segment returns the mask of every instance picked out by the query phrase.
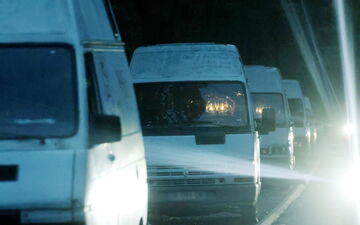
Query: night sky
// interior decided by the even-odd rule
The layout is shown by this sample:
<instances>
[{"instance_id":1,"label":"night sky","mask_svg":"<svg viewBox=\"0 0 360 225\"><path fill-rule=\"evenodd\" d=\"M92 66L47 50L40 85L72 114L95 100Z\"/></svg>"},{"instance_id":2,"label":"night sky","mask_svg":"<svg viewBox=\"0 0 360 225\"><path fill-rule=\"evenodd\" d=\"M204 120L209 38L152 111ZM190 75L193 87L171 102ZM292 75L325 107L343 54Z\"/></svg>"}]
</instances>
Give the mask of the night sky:
<instances>
[{"instance_id":1,"label":"night sky","mask_svg":"<svg viewBox=\"0 0 360 225\"><path fill-rule=\"evenodd\" d=\"M113 7L117 18L123 39L126 44L129 58L135 48L140 46L163 43L196 42L210 42L234 44L239 49L243 62L248 65L260 65L275 66L279 68L284 78L300 80L306 95L310 96L317 113L321 113L323 109L320 99L305 63L279 0L156 0L152 1L146 0L112 0ZM329 76L337 93L342 101L342 93L341 70L335 14L331 0L304 0L303 2L294 0L294 4L302 22L305 23L302 2L310 17L319 50ZM352 13L355 34L357 30L359 17L357 8L360 4L355 1L350 5Z\"/></svg>"}]
</instances>

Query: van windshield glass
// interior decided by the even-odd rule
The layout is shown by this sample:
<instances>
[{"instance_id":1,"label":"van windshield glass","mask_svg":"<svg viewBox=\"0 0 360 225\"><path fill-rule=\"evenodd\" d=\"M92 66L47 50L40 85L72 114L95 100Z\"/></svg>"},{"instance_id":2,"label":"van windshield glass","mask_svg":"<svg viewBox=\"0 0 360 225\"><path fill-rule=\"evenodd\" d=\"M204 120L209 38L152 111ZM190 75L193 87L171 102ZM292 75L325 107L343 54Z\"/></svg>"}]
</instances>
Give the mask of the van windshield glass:
<instances>
[{"instance_id":1,"label":"van windshield glass","mask_svg":"<svg viewBox=\"0 0 360 225\"><path fill-rule=\"evenodd\" d=\"M262 112L264 108L272 108L275 110L276 126L279 127L285 127L287 123L286 120L285 108L284 104L283 97L281 94L275 93L253 93L252 95L254 107L255 115L257 119L260 119L261 117Z\"/></svg>"},{"instance_id":2,"label":"van windshield glass","mask_svg":"<svg viewBox=\"0 0 360 225\"><path fill-rule=\"evenodd\" d=\"M143 128L145 133L147 129L163 129L168 132L175 131L182 131L186 133L191 133L198 128L215 129L222 129L226 132L236 132L242 129L249 127L248 112L245 90L243 83L237 82L214 82L210 81L202 82L175 82L153 83L143 83L135 85Z\"/></svg>"},{"instance_id":3,"label":"van windshield glass","mask_svg":"<svg viewBox=\"0 0 360 225\"><path fill-rule=\"evenodd\" d=\"M304 126L304 108L303 103L301 99L289 99L289 103L291 114L292 119L295 124L296 127L300 127Z\"/></svg>"},{"instance_id":4,"label":"van windshield glass","mask_svg":"<svg viewBox=\"0 0 360 225\"><path fill-rule=\"evenodd\" d=\"M70 47L63 45L46 46L38 45L26 45L20 46L6 45L0 47L0 113L0 138L18 138L30 136L51 137L61 137L73 135L77 126L75 78L75 59L73 51Z\"/></svg>"}]
</instances>

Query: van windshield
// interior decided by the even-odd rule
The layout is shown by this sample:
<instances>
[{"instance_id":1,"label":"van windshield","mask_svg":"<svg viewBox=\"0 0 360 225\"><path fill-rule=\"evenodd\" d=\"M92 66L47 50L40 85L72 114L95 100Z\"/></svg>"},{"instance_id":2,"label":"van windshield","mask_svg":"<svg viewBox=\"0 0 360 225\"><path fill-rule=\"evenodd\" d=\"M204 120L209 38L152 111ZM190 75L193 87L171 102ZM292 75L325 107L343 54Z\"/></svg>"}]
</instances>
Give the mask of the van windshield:
<instances>
[{"instance_id":1,"label":"van windshield","mask_svg":"<svg viewBox=\"0 0 360 225\"><path fill-rule=\"evenodd\" d=\"M163 133L163 131L167 133L179 135L194 134L198 131L210 130L228 133L234 133L243 132L249 130L249 125L248 112L245 89L243 83L239 82L225 82L201 81L199 82L173 82L151 83L141 83L135 85L140 111L143 130L145 135L149 134L154 135Z\"/></svg>"},{"instance_id":2,"label":"van windshield","mask_svg":"<svg viewBox=\"0 0 360 225\"><path fill-rule=\"evenodd\" d=\"M286 127L287 123L286 119L285 108L284 104L283 97L281 94L277 93L253 93L252 95L254 107L255 114L256 118L261 118L261 115L264 108L272 108L275 110L276 126L279 127Z\"/></svg>"},{"instance_id":3,"label":"van windshield","mask_svg":"<svg viewBox=\"0 0 360 225\"><path fill-rule=\"evenodd\" d=\"M303 103L301 99L289 99L289 103L291 114L292 119L295 124L296 127L303 127L304 125L304 108Z\"/></svg>"},{"instance_id":4,"label":"van windshield","mask_svg":"<svg viewBox=\"0 0 360 225\"><path fill-rule=\"evenodd\" d=\"M77 127L75 71L75 59L73 49L65 45L19 45L4 45L0 47L0 114L0 138L20 138L29 136L52 137L62 137L72 135Z\"/></svg>"}]
</instances>

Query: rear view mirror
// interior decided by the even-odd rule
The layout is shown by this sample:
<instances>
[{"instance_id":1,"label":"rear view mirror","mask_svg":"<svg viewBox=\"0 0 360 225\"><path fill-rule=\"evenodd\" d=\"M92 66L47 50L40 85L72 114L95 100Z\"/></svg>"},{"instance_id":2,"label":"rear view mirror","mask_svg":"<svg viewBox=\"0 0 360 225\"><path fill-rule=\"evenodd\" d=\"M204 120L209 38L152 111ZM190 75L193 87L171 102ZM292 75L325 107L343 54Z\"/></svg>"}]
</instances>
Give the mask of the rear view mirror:
<instances>
[{"instance_id":1,"label":"rear view mirror","mask_svg":"<svg viewBox=\"0 0 360 225\"><path fill-rule=\"evenodd\" d=\"M93 124L94 131L92 137L92 141L90 141L94 144L109 143L116 142L121 140L121 124L120 119L118 116L108 115L96 115L93 120Z\"/></svg>"},{"instance_id":2,"label":"rear view mirror","mask_svg":"<svg viewBox=\"0 0 360 225\"><path fill-rule=\"evenodd\" d=\"M259 128L259 133L262 134L266 134L270 132L270 131L274 131L276 127L275 126L275 110L272 108L264 108L262 112L261 125L260 130Z\"/></svg>"}]
</instances>

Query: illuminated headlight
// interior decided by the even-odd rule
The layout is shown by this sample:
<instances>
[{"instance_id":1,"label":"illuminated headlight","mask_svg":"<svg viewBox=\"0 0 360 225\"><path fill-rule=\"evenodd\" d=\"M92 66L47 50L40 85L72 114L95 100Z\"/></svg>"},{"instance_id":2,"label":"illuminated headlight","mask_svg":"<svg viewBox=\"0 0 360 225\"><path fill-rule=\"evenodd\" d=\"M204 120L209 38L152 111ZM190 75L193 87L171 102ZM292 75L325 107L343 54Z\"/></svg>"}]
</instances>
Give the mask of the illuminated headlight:
<instances>
[{"instance_id":1,"label":"illuminated headlight","mask_svg":"<svg viewBox=\"0 0 360 225\"><path fill-rule=\"evenodd\" d=\"M257 113L255 114L261 115L263 111L263 107L256 107L255 112Z\"/></svg>"},{"instance_id":2,"label":"illuminated headlight","mask_svg":"<svg viewBox=\"0 0 360 225\"><path fill-rule=\"evenodd\" d=\"M233 103L223 99L213 99L212 101L208 101L206 105L206 112L208 113L215 114L234 113L235 108L234 107Z\"/></svg>"}]
</instances>

